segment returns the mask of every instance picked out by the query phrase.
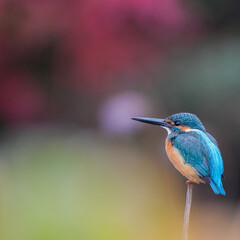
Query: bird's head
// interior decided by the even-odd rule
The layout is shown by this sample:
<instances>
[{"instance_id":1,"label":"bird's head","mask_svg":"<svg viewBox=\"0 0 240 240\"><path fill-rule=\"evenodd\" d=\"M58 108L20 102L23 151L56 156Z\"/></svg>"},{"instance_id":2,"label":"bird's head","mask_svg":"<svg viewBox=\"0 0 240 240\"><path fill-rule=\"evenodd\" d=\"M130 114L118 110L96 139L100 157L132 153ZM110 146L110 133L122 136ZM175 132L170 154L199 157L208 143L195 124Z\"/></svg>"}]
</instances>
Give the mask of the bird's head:
<instances>
[{"instance_id":1,"label":"bird's head","mask_svg":"<svg viewBox=\"0 0 240 240\"><path fill-rule=\"evenodd\" d=\"M147 118L135 117L131 119L138 121L155 125L158 125L164 128L169 132L167 133L176 132L180 131L179 132L183 131L184 132L193 129L205 131L205 129L199 118L195 115L190 113L179 113L166 117L168 118L163 119L153 118Z\"/></svg>"}]
</instances>

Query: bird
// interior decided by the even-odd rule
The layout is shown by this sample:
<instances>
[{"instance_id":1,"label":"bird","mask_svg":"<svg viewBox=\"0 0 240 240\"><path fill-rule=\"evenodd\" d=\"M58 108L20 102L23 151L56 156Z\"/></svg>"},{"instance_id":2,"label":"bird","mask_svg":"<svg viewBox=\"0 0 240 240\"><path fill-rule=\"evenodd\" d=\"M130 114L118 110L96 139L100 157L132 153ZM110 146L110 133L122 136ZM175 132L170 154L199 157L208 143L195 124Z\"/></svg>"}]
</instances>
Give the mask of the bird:
<instances>
[{"instance_id":1,"label":"bird","mask_svg":"<svg viewBox=\"0 0 240 240\"><path fill-rule=\"evenodd\" d=\"M132 119L140 122L157 125L167 130L168 135L165 142L165 150L170 161L179 172L188 179L186 183L188 185L192 183L205 183L210 185L214 193L224 195L226 194L222 184L223 175L224 169L222 156L217 142L214 137L207 132L201 121L195 114L182 112L168 116L164 119L157 118L133 117Z\"/></svg>"}]
</instances>

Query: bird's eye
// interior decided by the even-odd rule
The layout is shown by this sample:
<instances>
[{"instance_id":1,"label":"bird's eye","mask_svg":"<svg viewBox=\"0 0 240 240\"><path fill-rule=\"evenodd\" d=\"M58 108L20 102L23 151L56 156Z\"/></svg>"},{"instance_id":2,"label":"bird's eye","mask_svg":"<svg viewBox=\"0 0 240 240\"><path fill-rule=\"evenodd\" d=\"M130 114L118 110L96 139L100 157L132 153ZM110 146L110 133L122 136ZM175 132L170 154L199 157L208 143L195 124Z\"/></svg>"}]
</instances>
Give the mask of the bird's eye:
<instances>
[{"instance_id":1,"label":"bird's eye","mask_svg":"<svg viewBox=\"0 0 240 240\"><path fill-rule=\"evenodd\" d=\"M178 121L176 121L174 122L176 126L179 126L180 124L180 122Z\"/></svg>"}]
</instances>

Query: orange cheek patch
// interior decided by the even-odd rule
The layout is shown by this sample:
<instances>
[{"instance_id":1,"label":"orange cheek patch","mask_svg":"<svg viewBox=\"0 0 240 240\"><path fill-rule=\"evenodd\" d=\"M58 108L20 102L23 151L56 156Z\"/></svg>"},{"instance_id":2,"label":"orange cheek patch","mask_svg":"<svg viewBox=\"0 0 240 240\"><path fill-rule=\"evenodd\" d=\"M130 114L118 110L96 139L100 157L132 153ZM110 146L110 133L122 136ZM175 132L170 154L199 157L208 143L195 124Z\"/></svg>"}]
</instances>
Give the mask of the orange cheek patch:
<instances>
[{"instance_id":1,"label":"orange cheek patch","mask_svg":"<svg viewBox=\"0 0 240 240\"><path fill-rule=\"evenodd\" d=\"M187 130L191 128L187 126L178 126L180 127L176 127L178 128L185 132Z\"/></svg>"},{"instance_id":2,"label":"orange cheek patch","mask_svg":"<svg viewBox=\"0 0 240 240\"><path fill-rule=\"evenodd\" d=\"M170 120L165 120L165 122L170 124L174 122Z\"/></svg>"}]
</instances>

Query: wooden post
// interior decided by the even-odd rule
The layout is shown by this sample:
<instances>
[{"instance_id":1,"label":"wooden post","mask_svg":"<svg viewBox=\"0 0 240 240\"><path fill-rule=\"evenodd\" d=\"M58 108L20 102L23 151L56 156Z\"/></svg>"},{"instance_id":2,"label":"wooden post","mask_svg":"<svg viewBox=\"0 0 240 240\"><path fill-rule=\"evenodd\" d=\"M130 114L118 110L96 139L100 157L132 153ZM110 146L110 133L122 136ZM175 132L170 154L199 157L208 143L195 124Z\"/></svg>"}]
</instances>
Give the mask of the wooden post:
<instances>
[{"instance_id":1,"label":"wooden post","mask_svg":"<svg viewBox=\"0 0 240 240\"><path fill-rule=\"evenodd\" d=\"M184 216L183 230L182 235L182 240L188 240L188 236L189 222L191 206L192 200L192 196L193 188L194 184L192 183L187 183L187 187L186 200Z\"/></svg>"}]
</instances>

